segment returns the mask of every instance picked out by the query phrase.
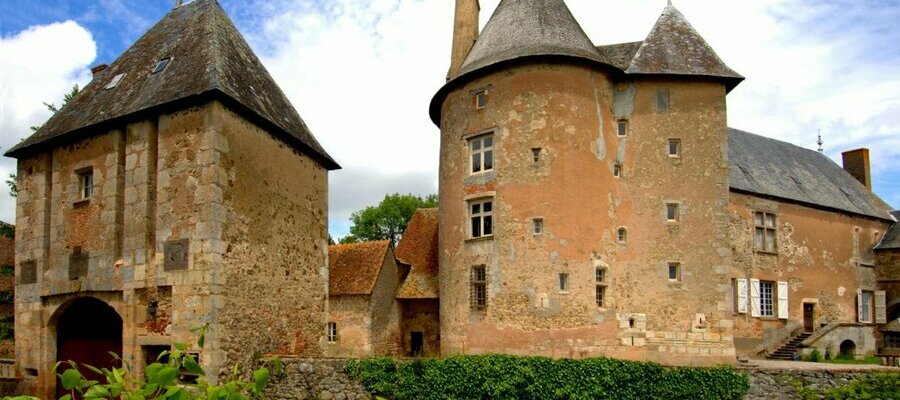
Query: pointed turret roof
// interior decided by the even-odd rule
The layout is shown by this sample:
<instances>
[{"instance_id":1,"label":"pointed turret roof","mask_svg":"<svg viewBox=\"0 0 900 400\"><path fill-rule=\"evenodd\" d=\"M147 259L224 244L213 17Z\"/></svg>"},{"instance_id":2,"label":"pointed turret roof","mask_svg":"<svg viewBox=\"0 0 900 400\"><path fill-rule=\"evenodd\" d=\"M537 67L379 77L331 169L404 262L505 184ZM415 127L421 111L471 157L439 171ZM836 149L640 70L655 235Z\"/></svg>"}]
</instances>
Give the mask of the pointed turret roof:
<instances>
[{"instance_id":1,"label":"pointed turret roof","mask_svg":"<svg viewBox=\"0 0 900 400\"><path fill-rule=\"evenodd\" d=\"M630 74L662 74L702 76L727 79L729 91L744 79L744 78L727 66L685 18L682 13L669 3L648 36L643 42L635 55L626 71Z\"/></svg>"},{"instance_id":2,"label":"pointed turret roof","mask_svg":"<svg viewBox=\"0 0 900 400\"><path fill-rule=\"evenodd\" d=\"M113 126L163 110L170 110L217 99L255 123L278 135L329 169L340 168L316 140L298 113L259 60L216 0L197 0L172 10L106 69L101 72L71 101L31 136L11 149L5 155L15 157L40 146L100 132L104 127ZM159 61L168 58L172 59L160 73L151 73ZM121 75L120 82L114 87L107 89L112 81Z\"/></svg>"},{"instance_id":3,"label":"pointed turret roof","mask_svg":"<svg viewBox=\"0 0 900 400\"><path fill-rule=\"evenodd\" d=\"M459 72L460 76L488 66L523 57L553 55L581 58L604 63L609 63L601 52L597 50L573 16L563 0L502 0L470 51Z\"/></svg>"}]
</instances>

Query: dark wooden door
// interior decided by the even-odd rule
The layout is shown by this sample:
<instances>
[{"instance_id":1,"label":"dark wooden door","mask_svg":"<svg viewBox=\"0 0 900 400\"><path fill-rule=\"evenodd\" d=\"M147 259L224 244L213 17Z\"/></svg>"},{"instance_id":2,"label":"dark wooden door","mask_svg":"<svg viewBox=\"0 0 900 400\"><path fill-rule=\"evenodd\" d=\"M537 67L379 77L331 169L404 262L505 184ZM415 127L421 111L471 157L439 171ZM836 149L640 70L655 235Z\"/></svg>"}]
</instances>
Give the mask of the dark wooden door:
<instances>
[{"instance_id":1,"label":"dark wooden door","mask_svg":"<svg viewBox=\"0 0 900 400\"><path fill-rule=\"evenodd\" d=\"M809 303L804 303L803 308L804 328L806 332L814 332L815 328L815 304Z\"/></svg>"},{"instance_id":2,"label":"dark wooden door","mask_svg":"<svg viewBox=\"0 0 900 400\"><path fill-rule=\"evenodd\" d=\"M411 356L418 357L422 355L424 350L424 337L423 332L411 332L410 342L411 352Z\"/></svg>"},{"instance_id":3,"label":"dark wooden door","mask_svg":"<svg viewBox=\"0 0 900 400\"><path fill-rule=\"evenodd\" d=\"M104 377L82 366L88 365L101 369L121 366L111 353L121 356L123 347L122 338L122 320L112 307L97 299L91 298L81 298L70 304L60 317L57 326L57 360L63 362L57 372L61 374L65 370L71 368L67 361L72 361L77 364L82 375L89 380L96 380L102 383L106 382ZM57 398L68 393L63 388L61 382L57 380L56 390Z\"/></svg>"}]
</instances>

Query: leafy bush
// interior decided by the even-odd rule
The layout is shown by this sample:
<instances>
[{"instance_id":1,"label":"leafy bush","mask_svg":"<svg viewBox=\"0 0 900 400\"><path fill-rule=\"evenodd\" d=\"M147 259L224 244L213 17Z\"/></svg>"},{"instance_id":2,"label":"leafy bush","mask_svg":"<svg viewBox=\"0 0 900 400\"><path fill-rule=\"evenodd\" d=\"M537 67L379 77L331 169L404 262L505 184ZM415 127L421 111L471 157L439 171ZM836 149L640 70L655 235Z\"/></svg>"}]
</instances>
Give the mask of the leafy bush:
<instances>
[{"instance_id":1,"label":"leafy bush","mask_svg":"<svg viewBox=\"0 0 900 400\"><path fill-rule=\"evenodd\" d=\"M823 361L823 358L821 354L818 349L813 349L809 355L808 356L806 361L815 362L819 362Z\"/></svg>"},{"instance_id":2,"label":"leafy bush","mask_svg":"<svg viewBox=\"0 0 900 400\"><path fill-rule=\"evenodd\" d=\"M661 365L600 358L578 360L566 359L557 360L541 357L523 357L496 355L482 356L464 356L441 359L425 359L406 362L383 358L353 360L347 364L346 371L350 376L358 379L370 393L397 400L436 400L501 399L542 400L561 399L582 400L603 398L628 399L742 399L749 388L748 377L727 367L709 368L665 368Z\"/></svg>"},{"instance_id":3,"label":"leafy bush","mask_svg":"<svg viewBox=\"0 0 900 400\"><path fill-rule=\"evenodd\" d=\"M194 355L187 352L185 344L174 344L171 351L164 351L155 363L146 366L142 379L133 379L129 365L113 354L116 360L122 361L122 368L100 369L86 365L81 366L104 377L107 383L89 380L85 377L74 362L57 363L52 372L58 374L59 382L68 393L58 400L71 400L75 398L91 399L142 400L168 399L173 400L238 400L258 398L264 398L263 391L267 385L271 374L269 367L273 367L274 373L278 374L282 366L279 359L264 360L265 366L252 372L253 381L242 380L236 365L230 379L219 385L211 385L202 378L205 374ZM179 382L179 377L184 372L201 376L196 383ZM192 331L200 334L196 347L203 348L208 325ZM5 400L38 400L32 397L21 396L2 399ZM59 367L71 367L63 370Z\"/></svg>"},{"instance_id":4,"label":"leafy bush","mask_svg":"<svg viewBox=\"0 0 900 400\"><path fill-rule=\"evenodd\" d=\"M854 400L861 399L900 399L900 373L894 372L887 372L883 373L875 373L861 378L857 378L847 385L831 389L825 391L825 398L830 399Z\"/></svg>"}]
</instances>

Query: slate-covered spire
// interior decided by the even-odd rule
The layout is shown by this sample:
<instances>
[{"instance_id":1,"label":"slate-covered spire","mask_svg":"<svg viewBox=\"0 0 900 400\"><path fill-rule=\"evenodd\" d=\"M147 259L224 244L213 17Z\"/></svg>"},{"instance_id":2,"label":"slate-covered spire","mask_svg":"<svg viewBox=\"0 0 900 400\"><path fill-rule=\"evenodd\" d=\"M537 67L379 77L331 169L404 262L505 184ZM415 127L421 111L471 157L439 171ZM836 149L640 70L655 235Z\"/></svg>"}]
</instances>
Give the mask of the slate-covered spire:
<instances>
[{"instance_id":1,"label":"slate-covered spire","mask_svg":"<svg viewBox=\"0 0 900 400\"><path fill-rule=\"evenodd\" d=\"M470 51L459 72L460 76L491 65L523 57L548 55L567 56L587 59L608 64L606 58L592 43L573 16L563 0L502 0Z\"/></svg>"},{"instance_id":2,"label":"slate-covered spire","mask_svg":"<svg viewBox=\"0 0 900 400\"><path fill-rule=\"evenodd\" d=\"M158 111L175 109L202 103L214 99L220 100L246 118L264 127L307 154L328 169L338 169L338 165L318 143L295 109L256 56L216 0L197 0L173 9L107 68L97 74L79 94L31 136L10 150L6 155L15 157L37 148L61 141L97 134L110 127L119 127L131 120L140 118ZM151 73L161 60L170 59L167 65L157 73ZM119 80L115 87L108 86L117 76Z\"/></svg>"},{"instance_id":3,"label":"slate-covered spire","mask_svg":"<svg viewBox=\"0 0 900 400\"><path fill-rule=\"evenodd\" d=\"M704 76L725 79L729 90L738 85L744 78L726 65L708 44L677 9L669 2L648 36L643 42L627 69L628 74L666 74Z\"/></svg>"}]
</instances>

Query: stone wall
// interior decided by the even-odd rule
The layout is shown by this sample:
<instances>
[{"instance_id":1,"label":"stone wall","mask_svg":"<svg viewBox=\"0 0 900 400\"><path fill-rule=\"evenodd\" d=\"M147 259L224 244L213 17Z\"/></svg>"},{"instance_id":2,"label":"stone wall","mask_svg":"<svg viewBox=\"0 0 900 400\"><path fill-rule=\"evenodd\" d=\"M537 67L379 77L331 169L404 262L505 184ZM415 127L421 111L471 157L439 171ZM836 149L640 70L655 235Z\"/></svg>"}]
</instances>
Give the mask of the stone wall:
<instances>
[{"instance_id":1,"label":"stone wall","mask_svg":"<svg viewBox=\"0 0 900 400\"><path fill-rule=\"evenodd\" d=\"M318 359L284 358L284 375L274 376L266 390L266 398L300 400L312 399L325 400L368 400L372 398L359 383L350 379L344 371L346 360L338 359Z\"/></svg>"},{"instance_id":2,"label":"stone wall","mask_svg":"<svg viewBox=\"0 0 900 400\"><path fill-rule=\"evenodd\" d=\"M790 370L745 370L750 379L750 389L744 400L785 399L807 399L811 394L819 395L823 394L825 390L848 384L855 379L867 376L872 373L861 371L812 371Z\"/></svg>"}]
</instances>

